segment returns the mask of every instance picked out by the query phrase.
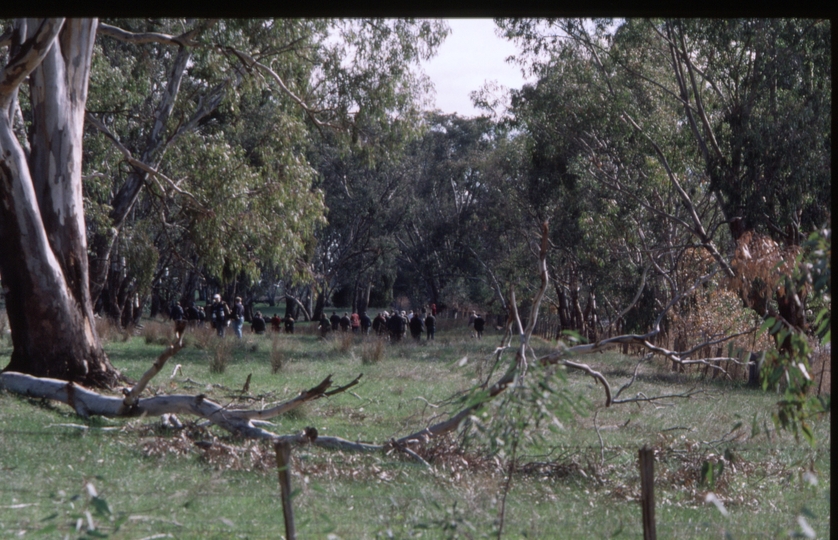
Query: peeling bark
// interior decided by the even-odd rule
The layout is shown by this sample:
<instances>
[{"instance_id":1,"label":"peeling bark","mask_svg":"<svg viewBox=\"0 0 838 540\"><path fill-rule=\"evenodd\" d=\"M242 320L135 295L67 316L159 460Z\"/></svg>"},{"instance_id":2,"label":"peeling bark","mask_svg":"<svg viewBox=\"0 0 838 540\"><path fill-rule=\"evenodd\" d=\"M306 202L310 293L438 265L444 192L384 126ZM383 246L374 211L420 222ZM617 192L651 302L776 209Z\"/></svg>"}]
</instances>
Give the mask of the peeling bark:
<instances>
[{"instance_id":1,"label":"peeling bark","mask_svg":"<svg viewBox=\"0 0 838 540\"><path fill-rule=\"evenodd\" d=\"M81 171L83 121L90 64L97 21L93 19L72 19L61 24L56 21L16 21L21 50L5 68L0 86L0 104L16 98L18 85L25 80L21 65L29 69L30 99L32 106L31 153L28 159L13 131L13 117L6 114L15 107L4 106L0 115L0 218L0 271L6 292L6 301L14 351L6 370L62 379L100 387L115 384L119 375L107 359L96 332L88 286L87 248L83 210Z\"/></svg>"}]
</instances>

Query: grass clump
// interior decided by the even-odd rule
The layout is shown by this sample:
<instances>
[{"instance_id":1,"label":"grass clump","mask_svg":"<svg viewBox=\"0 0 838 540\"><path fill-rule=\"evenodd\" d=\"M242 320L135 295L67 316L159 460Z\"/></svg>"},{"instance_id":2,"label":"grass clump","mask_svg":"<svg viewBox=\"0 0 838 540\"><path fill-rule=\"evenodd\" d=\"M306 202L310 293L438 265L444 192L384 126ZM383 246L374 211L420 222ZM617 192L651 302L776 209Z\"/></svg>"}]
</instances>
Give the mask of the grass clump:
<instances>
[{"instance_id":1,"label":"grass clump","mask_svg":"<svg viewBox=\"0 0 838 540\"><path fill-rule=\"evenodd\" d=\"M282 340L278 334L273 334L271 337L271 346L270 357L271 373L275 374L281 370L285 361L285 353L282 347Z\"/></svg>"},{"instance_id":2,"label":"grass clump","mask_svg":"<svg viewBox=\"0 0 838 540\"><path fill-rule=\"evenodd\" d=\"M173 342L174 338L174 323L167 323L157 320L150 320L142 327L141 334L147 344L167 345Z\"/></svg>"},{"instance_id":3,"label":"grass clump","mask_svg":"<svg viewBox=\"0 0 838 540\"><path fill-rule=\"evenodd\" d=\"M335 342L337 350L342 353L346 353L349 352L354 344L354 333L349 332L338 331Z\"/></svg>"},{"instance_id":4,"label":"grass clump","mask_svg":"<svg viewBox=\"0 0 838 540\"><path fill-rule=\"evenodd\" d=\"M210 349L217 339L217 331L209 325L197 326L188 327L185 336L186 345L193 345L196 349L206 351Z\"/></svg>"},{"instance_id":5,"label":"grass clump","mask_svg":"<svg viewBox=\"0 0 838 540\"><path fill-rule=\"evenodd\" d=\"M233 351L236 345L234 339L218 337L215 341L211 343L208 350L210 358L209 369L211 373L220 374L224 374L232 358Z\"/></svg>"},{"instance_id":6,"label":"grass clump","mask_svg":"<svg viewBox=\"0 0 838 540\"><path fill-rule=\"evenodd\" d=\"M128 341L131 337L130 329L122 328L119 323L108 317L95 318L96 331L98 335L103 341L110 342L114 342L119 341L123 342Z\"/></svg>"},{"instance_id":7,"label":"grass clump","mask_svg":"<svg viewBox=\"0 0 838 540\"><path fill-rule=\"evenodd\" d=\"M361 349L361 359L363 364L374 364L379 362L384 358L387 344L383 339L374 336L364 340Z\"/></svg>"}]
</instances>

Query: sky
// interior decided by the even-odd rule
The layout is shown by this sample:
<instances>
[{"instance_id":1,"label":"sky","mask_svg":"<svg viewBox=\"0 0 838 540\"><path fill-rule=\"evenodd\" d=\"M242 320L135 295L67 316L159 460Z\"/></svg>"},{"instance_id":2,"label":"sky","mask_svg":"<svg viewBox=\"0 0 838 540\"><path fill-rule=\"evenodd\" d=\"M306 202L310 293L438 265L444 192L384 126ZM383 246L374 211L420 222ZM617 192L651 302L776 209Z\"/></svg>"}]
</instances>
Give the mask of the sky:
<instances>
[{"instance_id":1,"label":"sky","mask_svg":"<svg viewBox=\"0 0 838 540\"><path fill-rule=\"evenodd\" d=\"M462 116L474 116L487 113L474 108L468 94L479 89L487 81L494 81L508 88L520 88L525 82L519 66L505 62L507 57L516 53L516 47L510 42L495 35L493 19L447 19L451 32L441 46L436 56L423 64L423 68L434 84L436 93L436 108L445 113L456 113Z\"/></svg>"}]
</instances>

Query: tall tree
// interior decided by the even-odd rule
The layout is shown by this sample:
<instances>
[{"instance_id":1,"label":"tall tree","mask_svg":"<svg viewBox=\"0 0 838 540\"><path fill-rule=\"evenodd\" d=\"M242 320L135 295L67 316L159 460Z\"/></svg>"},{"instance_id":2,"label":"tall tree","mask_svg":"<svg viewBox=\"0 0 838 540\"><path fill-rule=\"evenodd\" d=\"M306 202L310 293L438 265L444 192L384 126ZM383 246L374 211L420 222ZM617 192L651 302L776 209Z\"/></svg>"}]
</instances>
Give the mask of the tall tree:
<instances>
[{"instance_id":1,"label":"tall tree","mask_svg":"<svg viewBox=\"0 0 838 540\"><path fill-rule=\"evenodd\" d=\"M0 264L14 349L7 370L77 381L92 385L103 386L115 383L117 374L103 351L96 332L88 286L87 250L81 185L84 112L97 20L16 20L0 86L0 195L4 209L0 214ZM28 154L14 130L20 86L28 80L32 117Z\"/></svg>"}]
</instances>

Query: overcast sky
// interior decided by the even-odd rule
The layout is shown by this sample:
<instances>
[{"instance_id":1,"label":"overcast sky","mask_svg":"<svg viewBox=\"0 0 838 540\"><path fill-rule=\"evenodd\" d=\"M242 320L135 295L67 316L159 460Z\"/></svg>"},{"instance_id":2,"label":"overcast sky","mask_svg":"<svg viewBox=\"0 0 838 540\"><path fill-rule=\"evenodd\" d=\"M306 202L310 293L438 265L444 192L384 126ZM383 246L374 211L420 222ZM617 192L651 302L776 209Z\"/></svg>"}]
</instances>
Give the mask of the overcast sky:
<instances>
[{"instance_id":1,"label":"overcast sky","mask_svg":"<svg viewBox=\"0 0 838 540\"><path fill-rule=\"evenodd\" d=\"M469 97L469 93L480 88L487 81L494 81L508 88L520 88L525 81L518 66L504 62L507 57L516 53L514 45L506 40L496 36L493 19L448 19L451 32L439 49L437 56L424 64L425 71L434 84L436 91L436 108L445 113L457 113L462 116L473 116L484 113L474 108Z\"/></svg>"}]
</instances>

